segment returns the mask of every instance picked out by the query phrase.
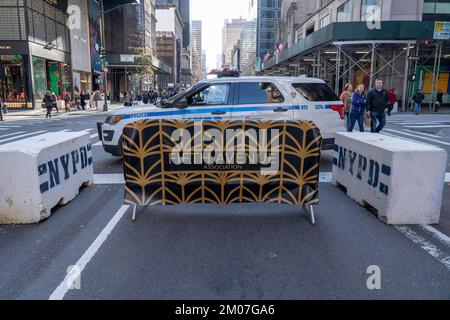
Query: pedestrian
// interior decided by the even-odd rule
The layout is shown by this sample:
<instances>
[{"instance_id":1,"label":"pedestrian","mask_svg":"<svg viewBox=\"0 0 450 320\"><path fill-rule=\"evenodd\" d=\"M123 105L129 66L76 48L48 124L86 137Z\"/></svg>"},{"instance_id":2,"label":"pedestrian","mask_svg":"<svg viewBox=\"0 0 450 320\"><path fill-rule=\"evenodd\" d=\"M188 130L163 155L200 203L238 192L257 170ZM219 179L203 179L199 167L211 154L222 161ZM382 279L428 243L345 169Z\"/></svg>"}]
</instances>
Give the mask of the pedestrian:
<instances>
[{"instance_id":1,"label":"pedestrian","mask_svg":"<svg viewBox=\"0 0 450 320\"><path fill-rule=\"evenodd\" d=\"M72 102L71 96L69 92L65 91L63 94L63 98L65 106L65 111L66 113L70 113L71 111L71 100Z\"/></svg>"},{"instance_id":2,"label":"pedestrian","mask_svg":"<svg viewBox=\"0 0 450 320\"><path fill-rule=\"evenodd\" d=\"M350 116L349 118L350 113L350 109L352 105L352 102L353 88L352 84L349 83L345 85L344 90L341 95L340 98L344 105L345 120L345 124L344 124L347 131L349 129L350 121Z\"/></svg>"},{"instance_id":3,"label":"pedestrian","mask_svg":"<svg viewBox=\"0 0 450 320\"><path fill-rule=\"evenodd\" d=\"M52 109L55 108L57 112L58 113L59 113L58 102L58 100L56 94L53 92L51 92L52 108Z\"/></svg>"},{"instance_id":4,"label":"pedestrian","mask_svg":"<svg viewBox=\"0 0 450 320\"><path fill-rule=\"evenodd\" d=\"M388 93L388 116L391 116L392 110L394 109L394 105L398 102L398 99L394 88L391 88Z\"/></svg>"},{"instance_id":5,"label":"pedestrian","mask_svg":"<svg viewBox=\"0 0 450 320\"><path fill-rule=\"evenodd\" d=\"M78 91L75 91L74 94L74 102L76 106L76 110L79 111L81 111L82 110L81 105L81 99L80 95Z\"/></svg>"},{"instance_id":6,"label":"pedestrian","mask_svg":"<svg viewBox=\"0 0 450 320\"><path fill-rule=\"evenodd\" d=\"M99 90L96 90L94 95L94 99L95 109L98 110L98 103L101 99L101 96Z\"/></svg>"},{"instance_id":7,"label":"pedestrian","mask_svg":"<svg viewBox=\"0 0 450 320\"><path fill-rule=\"evenodd\" d=\"M149 98L149 93L148 91L144 91L142 98L143 104L145 105L149 104L150 96Z\"/></svg>"},{"instance_id":8,"label":"pedestrian","mask_svg":"<svg viewBox=\"0 0 450 320\"><path fill-rule=\"evenodd\" d=\"M87 110L86 109L86 94L83 90L80 95L80 103L83 111Z\"/></svg>"},{"instance_id":9,"label":"pedestrian","mask_svg":"<svg viewBox=\"0 0 450 320\"><path fill-rule=\"evenodd\" d=\"M137 105L141 105L142 103L142 95L141 91L138 91L136 95L136 103Z\"/></svg>"},{"instance_id":10,"label":"pedestrian","mask_svg":"<svg viewBox=\"0 0 450 320\"><path fill-rule=\"evenodd\" d=\"M438 112L443 103L443 93L441 89L439 89L437 95L436 100L436 104L434 112Z\"/></svg>"},{"instance_id":11,"label":"pedestrian","mask_svg":"<svg viewBox=\"0 0 450 320\"><path fill-rule=\"evenodd\" d=\"M3 114L3 110L4 100L0 94L0 121L4 121Z\"/></svg>"},{"instance_id":12,"label":"pedestrian","mask_svg":"<svg viewBox=\"0 0 450 320\"><path fill-rule=\"evenodd\" d=\"M53 106L52 95L50 91L47 91L47 92L43 99L43 102L47 111L46 115L46 119L49 118L51 119L52 117L51 112L53 108Z\"/></svg>"},{"instance_id":13,"label":"pedestrian","mask_svg":"<svg viewBox=\"0 0 450 320\"><path fill-rule=\"evenodd\" d=\"M419 114L421 110L421 106L423 101L425 98L424 94L422 93L421 89L418 89L416 94L415 94L413 98L414 104L414 111L417 116Z\"/></svg>"},{"instance_id":14,"label":"pedestrian","mask_svg":"<svg viewBox=\"0 0 450 320\"><path fill-rule=\"evenodd\" d=\"M380 133L386 124L386 109L388 105L388 94L387 90L383 88L383 79L376 79L376 87L370 91L367 96L367 115L371 117L371 133Z\"/></svg>"},{"instance_id":15,"label":"pedestrian","mask_svg":"<svg viewBox=\"0 0 450 320\"><path fill-rule=\"evenodd\" d=\"M132 106L132 96L129 92L125 92L124 97L124 105L125 107L129 107Z\"/></svg>"},{"instance_id":16,"label":"pedestrian","mask_svg":"<svg viewBox=\"0 0 450 320\"><path fill-rule=\"evenodd\" d=\"M356 122L358 122L360 132L365 132L364 125L364 121L365 111L367 107L367 99L365 95L365 85L361 84L357 86L356 92L352 96L352 100L351 109L349 114L350 122L348 129L348 132L352 132L355 126Z\"/></svg>"}]
</instances>

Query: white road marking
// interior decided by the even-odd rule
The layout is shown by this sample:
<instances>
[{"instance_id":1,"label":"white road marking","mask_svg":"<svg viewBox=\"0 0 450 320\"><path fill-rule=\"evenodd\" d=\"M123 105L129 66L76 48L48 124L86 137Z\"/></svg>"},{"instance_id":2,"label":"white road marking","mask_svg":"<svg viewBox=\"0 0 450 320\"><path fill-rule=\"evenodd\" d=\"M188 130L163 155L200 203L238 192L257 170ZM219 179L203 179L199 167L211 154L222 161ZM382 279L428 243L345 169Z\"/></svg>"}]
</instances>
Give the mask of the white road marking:
<instances>
[{"instance_id":1,"label":"white road marking","mask_svg":"<svg viewBox=\"0 0 450 320\"><path fill-rule=\"evenodd\" d=\"M421 228L429 232L437 239L448 246L450 246L450 237L449 237L443 233L433 227L429 225L425 225L421 226Z\"/></svg>"},{"instance_id":2,"label":"white road marking","mask_svg":"<svg viewBox=\"0 0 450 320\"><path fill-rule=\"evenodd\" d=\"M20 128L23 126L9 125L0 125L0 128Z\"/></svg>"},{"instance_id":3,"label":"white road marking","mask_svg":"<svg viewBox=\"0 0 450 320\"><path fill-rule=\"evenodd\" d=\"M80 275L90 261L98 251L102 245L107 239L117 224L121 219L129 208L131 206L125 205L120 208L102 231L91 245L87 250L76 263L75 266L79 268ZM48 300L63 300L69 289L71 284L69 281L71 280L71 276L72 275L68 274L61 283L50 296Z\"/></svg>"},{"instance_id":4,"label":"white road marking","mask_svg":"<svg viewBox=\"0 0 450 320\"><path fill-rule=\"evenodd\" d=\"M446 268L450 270L450 257L445 255L442 251L433 244L427 241L426 239L419 235L408 227L404 226L396 226L395 228L409 239L419 246L437 260L443 264Z\"/></svg>"},{"instance_id":5,"label":"white road marking","mask_svg":"<svg viewBox=\"0 0 450 320\"><path fill-rule=\"evenodd\" d=\"M31 133L25 134L18 136L14 136L14 137L1 140L0 139L0 143L2 143L6 142L20 138L19 140L21 140L21 139L29 136L42 134L48 132L45 130L43 131L39 131Z\"/></svg>"},{"instance_id":6,"label":"white road marking","mask_svg":"<svg viewBox=\"0 0 450 320\"><path fill-rule=\"evenodd\" d=\"M103 145L102 141L100 141L94 144L92 145L95 146L102 146Z\"/></svg>"},{"instance_id":7,"label":"white road marking","mask_svg":"<svg viewBox=\"0 0 450 320\"><path fill-rule=\"evenodd\" d=\"M332 172L321 172L319 175L319 182L322 183L331 183L332 181Z\"/></svg>"},{"instance_id":8,"label":"white road marking","mask_svg":"<svg viewBox=\"0 0 450 320\"><path fill-rule=\"evenodd\" d=\"M118 174L95 174L94 177L94 184L100 185L117 184L125 184L125 182L124 177L122 173ZM320 172L319 177L319 183L331 183L332 181L332 172ZM445 179L444 183L450 183L450 173L446 173Z\"/></svg>"},{"instance_id":9,"label":"white road marking","mask_svg":"<svg viewBox=\"0 0 450 320\"><path fill-rule=\"evenodd\" d=\"M93 134L95 135L91 135L90 138L93 139L97 138L98 136L98 134Z\"/></svg>"},{"instance_id":10,"label":"white road marking","mask_svg":"<svg viewBox=\"0 0 450 320\"><path fill-rule=\"evenodd\" d=\"M22 132L17 132L4 135L1 135L0 138L11 136L15 135L19 135L25 133L24 131L20 131Z\"/></svg>"},{"instance_id":11,"label":"white road marking","mask_svg":"<svg viewBox=\"0 0 450 320\"><path fill-rule=\"evenodd\" d=\"M10 129L11 128L0 128L0 131L6 131Z\"/></svg>"},{"instance_id":12,"label":"white road marking","mask_svg":"<svg viewBox=\"0 0 450 320\"><path fill-rule=\"evenodd\" d=\"M450 128L450 125L406 125L405 128L409 128L414 129L414 128L419 129L436 128Z\"/></svg>"},{"instance_id":13,"label":"white road marking","mask_svg":"<svg viewBox=\"0 0 450 320\"><path fill-rule=\"evenodd\" d=\"M442 137L437 135L426 133L413 131L413 130L404 129L403 131L411 133L413 133L429 137L434 138L442 138Z\"/></svg>"},{"instance_id":14,"label":"white road marking","mask_svg":"<svg viewBox=\"0 0 450 320\"><path fill-rule=\"evenodd\" d=\"M450 143L434 139L426 137L418 136L417 134L413 134L402 131L389 129L385 129L386 131L393 132L417 138L433 142L441 144L448 146L450 146Z\"/></svg>"}]
</instances>

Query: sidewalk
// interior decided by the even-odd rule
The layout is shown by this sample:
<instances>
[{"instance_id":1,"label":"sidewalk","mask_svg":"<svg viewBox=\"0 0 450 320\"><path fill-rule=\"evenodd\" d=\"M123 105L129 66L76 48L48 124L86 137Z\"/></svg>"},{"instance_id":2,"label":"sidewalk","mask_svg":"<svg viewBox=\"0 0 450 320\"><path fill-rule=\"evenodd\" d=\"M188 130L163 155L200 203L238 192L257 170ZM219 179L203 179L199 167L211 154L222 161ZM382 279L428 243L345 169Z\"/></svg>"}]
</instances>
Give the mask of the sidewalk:
<instances>
[{"instance_id":1,"label":"sidewalk","mask_svg":"<svg viewBox=\"0 0 450 320\"><path fill-rule=\"evenodd\" d=\"M42 108L40 108L33 110L8 110L8 113L4 114L4 117L45 117L47 110ZM93 109L80 111L75 110L72 108L70 113L66 115L77 115L98 114L105 114L111 111L122 107L122 105L114 104L110 104L107 112L103 111L103 104L100 104L98 110ZM53 108L52 112L52 116L56 117L66 114L64 110L60 110L59 113L55 112Z\"/></svg>"}]
</instances>

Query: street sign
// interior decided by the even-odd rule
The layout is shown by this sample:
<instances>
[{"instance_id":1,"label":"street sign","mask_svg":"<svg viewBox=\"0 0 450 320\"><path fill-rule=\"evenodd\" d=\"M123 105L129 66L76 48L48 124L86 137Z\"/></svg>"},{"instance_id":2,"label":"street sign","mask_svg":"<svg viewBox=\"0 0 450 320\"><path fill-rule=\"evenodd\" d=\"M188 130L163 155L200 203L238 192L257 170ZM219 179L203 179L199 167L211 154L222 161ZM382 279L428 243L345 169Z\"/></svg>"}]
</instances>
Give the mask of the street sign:
<instances>
[{"instance_id":1,"label":"street sign","mask_svg":"<svg viewBox=\"0 0 450 320\"><path fill-rule=\"evenodd\" d=\"M434 35L434 39L437 40L450 40L450 21L437 21L435 22Z\"/></svg>"}]
</instances>

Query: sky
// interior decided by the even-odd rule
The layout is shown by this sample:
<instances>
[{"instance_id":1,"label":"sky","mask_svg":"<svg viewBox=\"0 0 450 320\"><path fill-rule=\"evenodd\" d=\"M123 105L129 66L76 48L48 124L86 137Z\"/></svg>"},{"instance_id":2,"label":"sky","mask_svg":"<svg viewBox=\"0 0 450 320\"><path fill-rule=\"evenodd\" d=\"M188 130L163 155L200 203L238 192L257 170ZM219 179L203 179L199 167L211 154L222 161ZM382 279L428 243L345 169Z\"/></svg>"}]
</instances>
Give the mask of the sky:
<instances>
[{"instance_id":1,"label":"sky","mask_svg":"<svg viewBox=\"0 0 450 320\"><path fill-rule=\"evenodd\" d=\"M248 0L191 0L192 6L191 12L192 16L192 20L202 20L202 44L207 56L207 71L216 67L217 55L221 54L222 44L222 30L225 19L238 18L248 18Z\"/></svg>"}]
</instances>

